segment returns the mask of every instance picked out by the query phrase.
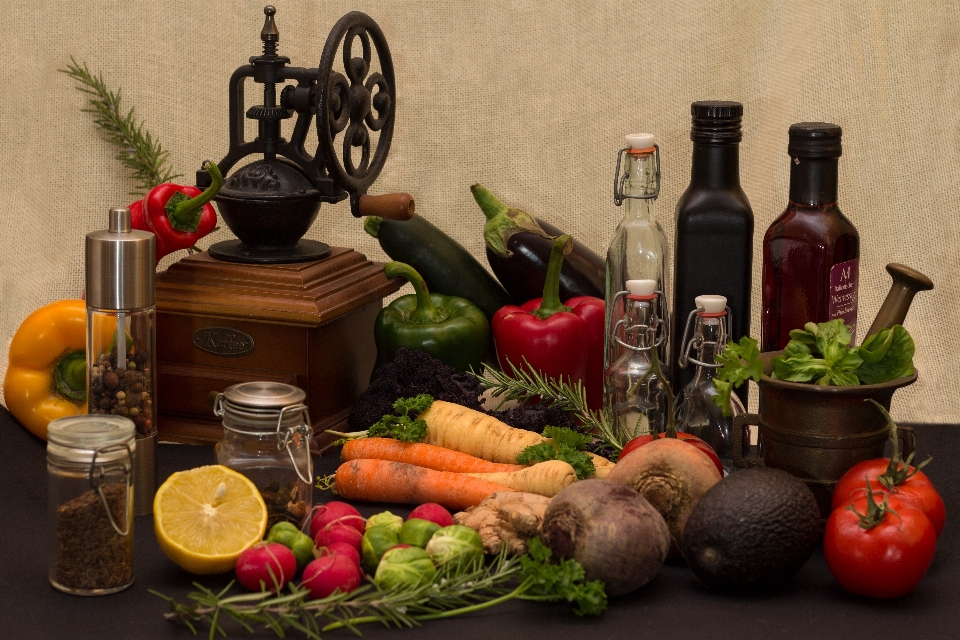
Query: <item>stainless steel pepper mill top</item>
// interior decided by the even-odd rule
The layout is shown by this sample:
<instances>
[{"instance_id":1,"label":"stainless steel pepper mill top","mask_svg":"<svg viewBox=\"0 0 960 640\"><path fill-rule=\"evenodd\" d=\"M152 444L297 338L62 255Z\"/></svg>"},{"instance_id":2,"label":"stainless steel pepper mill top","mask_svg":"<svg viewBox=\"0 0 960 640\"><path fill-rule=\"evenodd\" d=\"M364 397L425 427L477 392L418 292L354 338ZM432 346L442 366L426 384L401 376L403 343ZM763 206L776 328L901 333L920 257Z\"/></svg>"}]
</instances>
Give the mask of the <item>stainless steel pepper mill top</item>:
<instances>
[{"instance_id":1,"label":"stainless steel pepper mill top","mask_svg":"<svg viewBox=\"0 0 960 640\"><path fill-rule=\"evenodd\" d=\"M109 229L87 233L85 263L87 306L102 309L124 310L150 307L155 304L155 272L156 239L153 233L132 229L130 210L123 208L114 208L109 211Z\"/></svg>"},{"instance_id":2,"label":"stainless steel pepper mill top","mask_svg":"<svg viewBox=\"0 0 960 640\"><path fill-rule=\"evenodd\" d=\"M155 273L156 237L152 233L131 229L131 212L124 207L109 210L108 229L87 234L85 242L85 267L87 322L87 392L88 412L93 415L102 414L111 418L122 416L132 420L136 428L136 446L133 458L134 511L137 516L150 514L157 483L155 456L157 429L155 355Z\"/></svg>"}]
</instances>

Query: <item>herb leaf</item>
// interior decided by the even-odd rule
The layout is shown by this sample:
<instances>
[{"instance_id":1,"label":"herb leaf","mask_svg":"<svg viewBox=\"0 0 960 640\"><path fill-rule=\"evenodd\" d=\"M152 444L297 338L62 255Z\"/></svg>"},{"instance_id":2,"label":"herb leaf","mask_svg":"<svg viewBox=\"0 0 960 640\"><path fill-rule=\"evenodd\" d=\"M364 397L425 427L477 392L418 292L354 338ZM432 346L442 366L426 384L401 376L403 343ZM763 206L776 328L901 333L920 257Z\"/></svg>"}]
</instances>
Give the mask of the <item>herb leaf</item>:
<instances>
[{"instance_id":1,"label":"herb leaf","mask_svg":"<svg viewBox=\"0 0 960 640\"><path fill-rule=\"evenodd\" d=\"M575 472L578 480L592 477L595 473L595 466L590 455L583 451L588 443L592 442L592 437L563 427L545 427L544 433L550 440L526 447L517 457L517 464L533 464L555 459L564 461L571 465Z\"/></svg>"},{"instance_id":2,"label":"herb leaf","mask_svg":"<svg viewBox=\"0 0 960 640\"><path fill-rule=\"evenodd\" d=\"M901 325L895 325L891 328L882 330L876 334L869 336L860 347L858 352L863 363L855 372L863 384L874 384L912 375L914 371L913 358L915 347L912 337Z\"/></svg>"},{"instance_id":3,"label":"herb leaf","mask_svg":"<svg viewBox=\"0 0 960 640\"><path fill-rule=\"evenodd\" d=\"M387 437L406 442L421 442L427 434L427 425L425 421L417 417L433 403L434 398L428 394L420 394L412 398L398 398L393 405L395 415L388 414L368 429L367 436L372 437Z\"/></svg>"},{"instance_id":4,"label":"herb leaf","mask_svg":"<svg viewBox=\"0 0 960 640\"><path fill-rule=\"evenodd\" d=\"M526 578L532 581L532 587L520 598L552 601L565 600L576 605L574 611L575 615L599 615L608 606L603 582L599 580L585 581L585 573L581 564L575 560L567 559L551 564L550 559L553 553L542 542L538 536L528 541L529 554L520 558L521 569Z\"/></svg>"},{"instance_id":5,"label":"herb leaf","mask_svg":"<svg viewBox=\"0 0 960 640\"><path fill-rule=\"evenodd\" d=\"M717 363L723 365L717 371L713 383L718 394L713 397L713 401L721 408L723 415L727 417L731 416L730 397L732 390L740 386L750 379L758 381L763 371L757 340L744 335L738 343L730 342L716 358Z\"/></svg>"}]
</instances>

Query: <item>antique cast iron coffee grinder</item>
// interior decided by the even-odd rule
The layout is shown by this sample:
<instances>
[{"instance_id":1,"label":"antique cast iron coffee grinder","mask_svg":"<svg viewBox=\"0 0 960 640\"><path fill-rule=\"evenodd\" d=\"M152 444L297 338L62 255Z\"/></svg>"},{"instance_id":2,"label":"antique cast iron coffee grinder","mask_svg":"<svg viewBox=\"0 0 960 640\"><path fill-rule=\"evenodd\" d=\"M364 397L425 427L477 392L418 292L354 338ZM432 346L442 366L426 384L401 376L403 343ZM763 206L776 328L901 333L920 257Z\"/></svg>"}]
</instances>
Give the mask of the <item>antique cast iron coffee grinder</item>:
<instances>
[{"instance_id":1,"label":"antique cast iron coffee grinder","mask_svg":"<svg viewBox=\"0 0 960 640\"><path fill-rule=\"evenodd\" d=\"M339 20L328 36L318 69L287 66L291 60L278 54L279 33L274 20L276 9L267 5L262 32L263 52L235 71L229 83L230 149L218 165L227 179L216 200L220 215L238 240L220 242L171 266L156 279L159 435L169 441L213 443L220 440L224 431L212 411L212 398L234 383L258 380L290 384L304 389L314 434L341 425L369 378L376 356L371 327L385 297L403 285L385 278L382 267L353 250L302 238L317 217L321 203L336 203L349 197L352 214L408 220L415 208L411 196L401 193L372 196L365 193L383 167L393 134L396 92L391 56L381 29L368 15L353 11ZM263 86L263 103L245 108L243 82L249 78ZM244 140L245 119L257 120L258 136L252 141ZM289 141L281 136L282 121L297 116ZM314 120L318 144L312 156L306 149ZM227 175L241 160L255 153L263 157ZM198 172L198 187L210 178L205 172ZM342 73L334 68L342 48Z\"/></svg>"}]
</instances>

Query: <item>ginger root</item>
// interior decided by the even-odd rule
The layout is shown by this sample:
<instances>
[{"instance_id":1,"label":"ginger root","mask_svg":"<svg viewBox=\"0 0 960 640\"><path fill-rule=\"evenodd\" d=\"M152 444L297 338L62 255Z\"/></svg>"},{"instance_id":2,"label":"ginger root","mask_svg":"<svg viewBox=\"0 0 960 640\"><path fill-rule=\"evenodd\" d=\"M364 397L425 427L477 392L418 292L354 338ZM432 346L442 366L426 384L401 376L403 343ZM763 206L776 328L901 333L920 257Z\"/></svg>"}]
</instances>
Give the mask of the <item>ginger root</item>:
<instances>
[{"instance_id":1,"label":"ginger root","mask_svg":"<svg viewBox=\"0 0 960 640\"><path fill-rule=\"evenodd\" d=\"M478 531L481 537L485 553L497 555L505 544L509 553L515 555L524 555L528 552L527 540L539 535L544 513L551 500L547 497L531 493L517 492L498 492L492 494L477 505L455 514L454 519L457 524L468 526Z\"/></svg>"}]
</instances>

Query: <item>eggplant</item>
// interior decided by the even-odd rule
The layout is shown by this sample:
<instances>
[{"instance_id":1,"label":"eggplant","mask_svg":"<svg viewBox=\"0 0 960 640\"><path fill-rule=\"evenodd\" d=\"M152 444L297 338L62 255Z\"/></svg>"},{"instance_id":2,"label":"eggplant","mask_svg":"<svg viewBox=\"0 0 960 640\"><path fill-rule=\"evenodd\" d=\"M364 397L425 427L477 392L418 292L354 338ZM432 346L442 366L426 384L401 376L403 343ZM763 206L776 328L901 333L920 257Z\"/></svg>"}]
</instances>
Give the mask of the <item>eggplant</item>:
<instances>
[{"instance_id":1,"label":"eggplant","mask_svg":"<svg viewBox=\"0 0 960 640\"><path fill-rule=\"evenodd\" d=\"M507 291L513 304L519 305L533 299L542 297L551 251L555 238L564 234L560 229L519 209L507 207L482 185L476 183L470 187L474 197L487 219L484 229L487 261L500 283ZM562 301L578 296L591 296L603 299L605 294L605 260L574 239L572 251L565 256L560 277L560 297Z\"/></svg>"}]
</instances>

